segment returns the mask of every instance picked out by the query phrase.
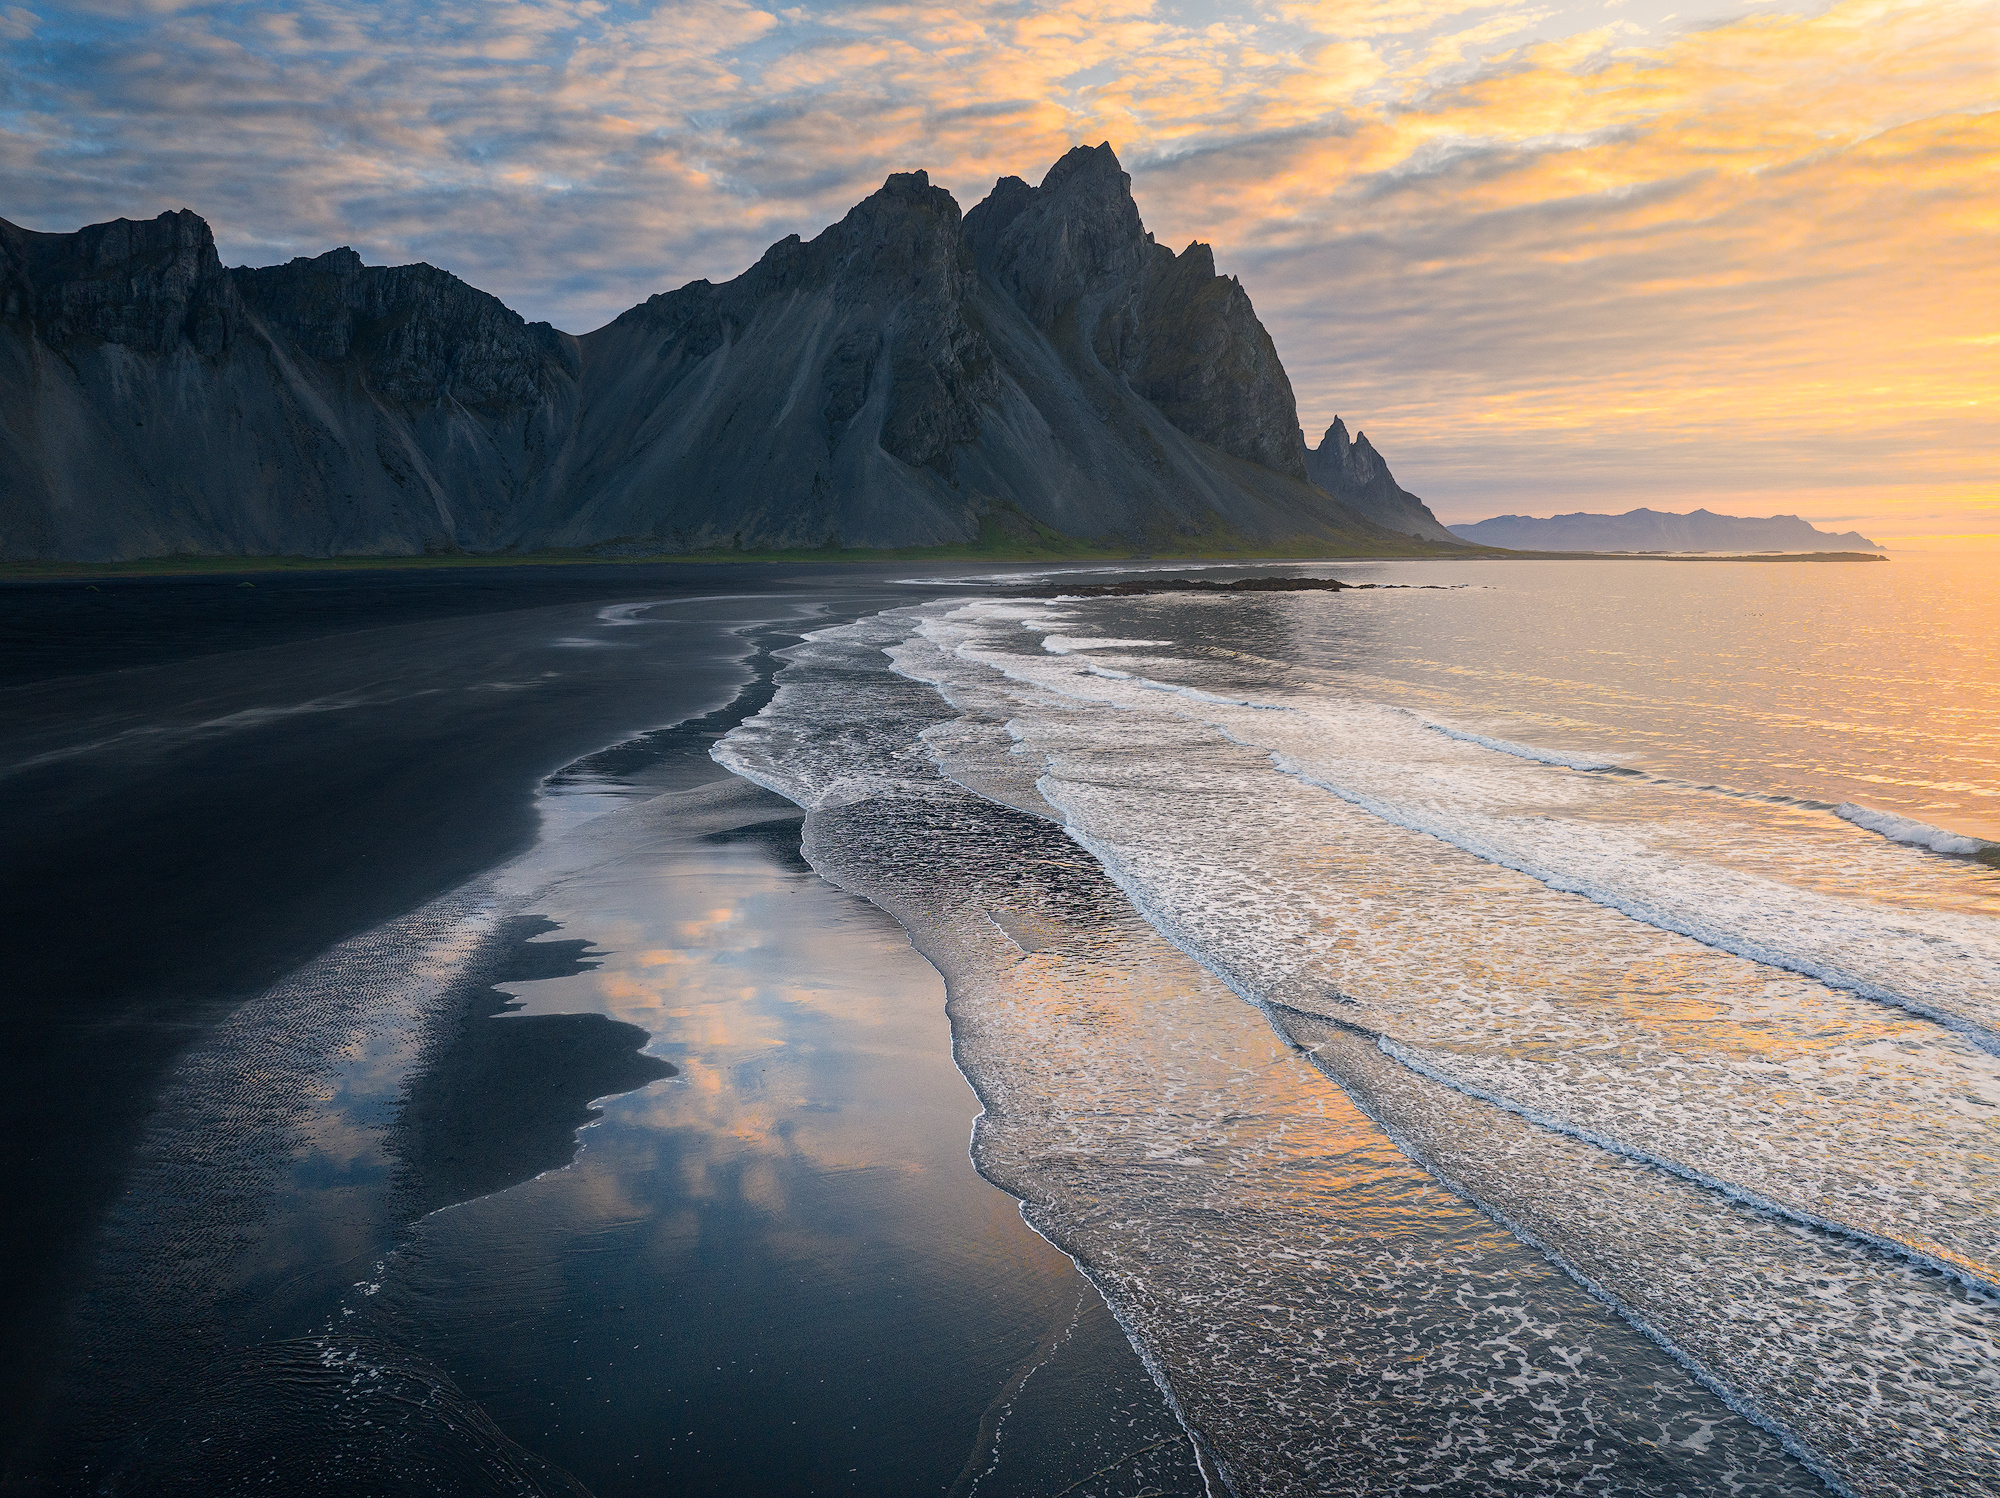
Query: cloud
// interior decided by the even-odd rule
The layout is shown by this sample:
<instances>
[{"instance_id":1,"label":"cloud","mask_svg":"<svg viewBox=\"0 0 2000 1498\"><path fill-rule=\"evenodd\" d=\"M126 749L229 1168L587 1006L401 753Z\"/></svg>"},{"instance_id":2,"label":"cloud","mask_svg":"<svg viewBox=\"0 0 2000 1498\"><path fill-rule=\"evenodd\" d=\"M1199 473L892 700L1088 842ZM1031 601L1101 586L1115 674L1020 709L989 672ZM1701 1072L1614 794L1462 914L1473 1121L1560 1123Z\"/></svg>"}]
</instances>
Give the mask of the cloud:
<instances>
[{"instance_id":1,"label":"cloud","mask_svg":"<svg viewBox=\"0 0 2000 1498\"><path fill-rule=\"evenodd\" d=\"M188 205L211 219L228 259L262 263L350 242L375 261L430 260L559 325L583 331L663 287L735 274L785 232L815 233L892 171L924 166L969 207L1003 173L1035 177L1067 146L1110 138L1133 174L1143 213L1166 243L1206 238L1250 289L1292 371L1309 429L1340 413L1366 426L1406 480L1450 509L1548 492L1707 493L1986 481L1978 454L1992 450L1990 340L2000 328L1990 273L1996 126L1991 0L1850 0L1810 14L1768 10L1690 29L1583 0L1521 7L1396 0L1189 6L1146 0L765 6L746 0L508 0L161 3L0 9L0 215L43 229Z\"/></svg>"}]
</instances>

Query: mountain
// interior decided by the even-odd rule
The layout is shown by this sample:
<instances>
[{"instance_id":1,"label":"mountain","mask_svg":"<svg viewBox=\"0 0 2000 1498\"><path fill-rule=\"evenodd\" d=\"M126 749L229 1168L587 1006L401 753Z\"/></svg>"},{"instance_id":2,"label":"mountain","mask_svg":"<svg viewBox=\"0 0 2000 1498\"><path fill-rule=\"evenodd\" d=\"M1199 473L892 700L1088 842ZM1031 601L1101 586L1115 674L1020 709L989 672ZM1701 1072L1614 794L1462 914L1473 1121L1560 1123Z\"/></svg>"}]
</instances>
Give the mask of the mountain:
<instances>
[{"instance_id":1,"label":"mountain","mask_svg":"<svg viewBox=\"0 0 2000 1498\"><path fill-rule=\"evenodd\" d=\"M1749 518L1724 516L1701 510L1682 515L1641 508L1617 516L1579 513L1540 519L1514 514L1449 528L1453 536L1475 544L1528 550L1575 551L1766 551L1886 550L1856 532L1834 534L1820 531L1796 515Z\"/></svg>"},{"instance_id":2,"label":"mountain","mask_svg":"<svg viewBox=\"0 0 2000 1498\"><path fill-rule=\"evenodd\" d=\"M1366 518L1388 530L1425 539L1450 542L1456 539L1419 498L1398 486L1386 464L1361 432L1350 442L1343 422L1337 416L1324 434L1318 448L1307 451L1306 460L1308 480Z\"/></svg>"},{"instance_id":3,"label":"mountain","mask_svg":"<svg viewBox=\"0 0 2000 1498\"><path fill-rule=\"evenodd\" d=\"M921 172L898 174L811 242L788 236L738 278L662 293L581 338L524 319L488 295L431 266L369 267L349 248L260 269L222 267L209 226L188 210L47 235L0 222L0 556L102 560L177 553L330 555L580 548L627 552L948 545L1060 536L1124 547L1409 550L1415 524L1377 524L1367 482L1352 501L1313 486L1290 381L1244 290L1198 242L1176 255L1146 233L1118 160L1107 145L1069 151L1036 187L1008 176L968 214Z\"/></svg>"},{"instance_id":4,"label":"mountain","mask_svg":"<svg viewBox=\"0 0 2000 1498\"><path fill-rule=\"evenodd\" d=\"M492 298L431 267L368 268L346 250L261 271L227 271L219 264L208 224L184 209L145 223L118 221L68 234L36 234L0 223L0 556L99 560L165 554L389 554L501 545L517 507L537 491L575 424L580 358L575 340L523 320Z\"/></svg>"}]
</instances>

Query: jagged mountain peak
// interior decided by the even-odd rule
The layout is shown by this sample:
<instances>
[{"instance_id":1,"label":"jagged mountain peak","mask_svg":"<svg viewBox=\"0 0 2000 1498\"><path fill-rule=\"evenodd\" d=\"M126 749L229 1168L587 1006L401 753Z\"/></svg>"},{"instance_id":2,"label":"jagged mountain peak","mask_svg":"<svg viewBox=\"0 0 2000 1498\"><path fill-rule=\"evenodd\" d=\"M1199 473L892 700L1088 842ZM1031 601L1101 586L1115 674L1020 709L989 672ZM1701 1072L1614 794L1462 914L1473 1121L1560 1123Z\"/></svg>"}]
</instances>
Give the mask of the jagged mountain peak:
<instances>
[{"instance_id":1,"label":"jagged mountain peak","mask_svg":"<svg viewBox=\"0 0 2000 1498\"><path fill-rule=\"evenodd\" d=\"M1109 142L1105 140L1096 146L1078 145L1064 154L1047 171L1040 186L1043 192L1058 192L1073 183L1081 183L1085 189L1109 197L1130 196L1130 177L1124 170Z\"/></svg>"},{"instance_id":2,"label":"jagged mountain peak","mask_svg":"<svg viewBox=\"0 0 2000 1498\"><path fill-rule=\"evenodd\" d=\"M1046 329L1140 272L1154 243L1145 231L1125 173L1108 145L1072 149L1051 168L1040 187L1030 188L1018 178L1001 178L991 196L967 214L967 237L982 272L997 280L1024 312Z\"/></svg>"},{"instance_id":3,"label":"jagged mountain peak","mask_svg":"<svg viewBox=\"0 0 2000 1498\"><path fill-rule=\"evenodd\" d=\"M1306 454L1310 481L1377 524L1394 531L1429 540L1452 539L1451 534L1420 499L1400 486L1364 432L1357 432L1350 441L1343 419L1337 415L1325 430L1320 445Z\"/></svg>"},{"instance_id":4,"label":"jagged mountain peak","mask_svg":"<svg viewBox=\"0 0 2000 1498\"><path fill-rule=\"evenodd\" d=\"M316 554L553 545L650 551L963 544L988 534L1065 535L1109 544L1383 546L1393 539L1311 485L1290 382L1241 282L1216 274L1213 249L1194 239L1177 256L1150 235L1109 143L1071 149L1035 184L1007 175L968 213L922 170L895 173L815 237L784 237L739 276L663 292L580 339L525 321L494 298L432 265L370 266L349 246L265 268L222 270L207 225L192 213L47 237L0 225L0 551L17 556L134 556L170 550Z\"/></svg>"},{"instance_id":5,"label":"jagged mountain peak","mask_svg":"<svg viewBox=\"0 0 2000 1498\"><path fill-rule=\"evenodd\" d=\"M118 219L85 227L72 234L39 233L0 221L6 261L5 290L0 295L9 319L28 323L51 348L67 348L81 340L113 344L164 356L187 348L204 355L217 355L227 346L238 312L229 279L217 256L212 229L200 215L183 207L147 220Z\"/></svg>"},{"instance_id":6,"label":"jagged mountain peak","mask_svg":"<svg viewBox=\"0 0 2000 1498\"><path fill-rule=\"evenodd\" d=\"M545 323L531 324L496 298L424 262L392 267L367 265L352 247L341 247L314 257L299 257L279 266L237 269L229 274L245 305L272 331L324 364L353 360L370 387L389 400L418 406L450 401L481 407L520 409L533 405L564 379L574 356L563 337Z\"/></svg>"}]
</instances>

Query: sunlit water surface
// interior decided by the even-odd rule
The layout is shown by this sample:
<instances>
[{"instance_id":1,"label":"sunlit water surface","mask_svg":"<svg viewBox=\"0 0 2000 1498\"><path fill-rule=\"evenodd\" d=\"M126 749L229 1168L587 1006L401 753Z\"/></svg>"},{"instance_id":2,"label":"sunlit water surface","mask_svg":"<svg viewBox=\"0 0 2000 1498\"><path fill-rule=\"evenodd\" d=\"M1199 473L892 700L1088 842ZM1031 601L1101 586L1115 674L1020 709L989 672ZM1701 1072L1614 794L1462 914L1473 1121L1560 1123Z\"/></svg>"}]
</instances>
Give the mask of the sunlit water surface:
<instances>
[{"instance_id":1,"label":"sunlit water surface","mask_svg":"<svg viewBox=\"0 0 2000 1498\"><path fill-rule=\"evenodd\" d=\"M973 579L962 594L817 634L793 650L775 702L720 745L717 758L808 808L807 856L896 915L948 978L958 1055L985 1102L974 1156L1098 1282L1222 1475L1239 1491L1984 1493L2000 1463L2000 1008L2000 669L1989 564L1909 557L1884 565L1665 563L1360 564L1294 569L1379 587L1331 594L1022 599Z\"/></svg>"}]
</instances>

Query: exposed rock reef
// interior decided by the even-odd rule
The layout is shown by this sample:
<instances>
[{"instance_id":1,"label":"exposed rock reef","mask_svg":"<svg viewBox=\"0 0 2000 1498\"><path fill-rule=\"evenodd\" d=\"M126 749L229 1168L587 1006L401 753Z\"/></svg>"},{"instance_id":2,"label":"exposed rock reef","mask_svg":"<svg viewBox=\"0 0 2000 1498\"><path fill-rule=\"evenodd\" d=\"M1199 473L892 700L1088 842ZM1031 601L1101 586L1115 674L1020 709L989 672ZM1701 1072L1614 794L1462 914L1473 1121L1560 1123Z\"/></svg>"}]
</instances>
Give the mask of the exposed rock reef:
<instances>
[{"instance_id":1,"label":"exposed rock reef","mask_svg":"<svg viewBox=\"0 0 2000 1498\"><path fill-rule=\"evenodd\" d=\"M1677 515L1643 508L1618 515L1577 513L1541 519L1520 515L1508 515L1450 528L1454 536L1479 545L1550 551L1719 551L1738 552L1767 551L1886 550L1856 532L1824 533L1796 515L1755 518L1723 516L1703 510Z\"/></svg>"},{"instance_id":2,"label":"exposed rock reef","mask_svg":"<svg viewBox=\"0 0 2000 1498\"><path fill-rule=\"evenodd\" d=\"M1310 481L1377 525L1394 532L1424 539L1451 542L1456 538L1417 496L1399 487L1386 464L1362 432L1350 441L1344 423L1337 416L1324 434L1320 446L1307 452L1306 465Z\"/></svg>"},{"instance_id":3,"label":"exposed rock reef","mask_svg":"<svg viewBox=\"0 0 2000 1498\"><path fill-rule=\"evenodd\" d=\"M1216 275L1207 245L1174 254L1148 235L1110 146L1072 150L1035 186L1007 177L967 215L921 172L898 174L810 243L788 236L737 279L660 294L582 338L525 321L494 298L431 266L367 267L350 248L263 269L222 267L208 225L189 211L47 235L0 222L0 556L100 560L172 554L325 555L582 548L634 553L951 545L1058 536L1128 548L1257 547L1373 552L1452 540L1360 440L1320 479L1299 431L1293 391L1274 347L1238 281Z\"/></svg>"}]
</instances>

